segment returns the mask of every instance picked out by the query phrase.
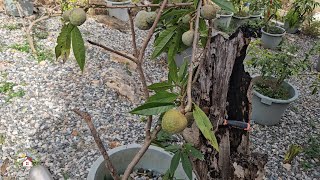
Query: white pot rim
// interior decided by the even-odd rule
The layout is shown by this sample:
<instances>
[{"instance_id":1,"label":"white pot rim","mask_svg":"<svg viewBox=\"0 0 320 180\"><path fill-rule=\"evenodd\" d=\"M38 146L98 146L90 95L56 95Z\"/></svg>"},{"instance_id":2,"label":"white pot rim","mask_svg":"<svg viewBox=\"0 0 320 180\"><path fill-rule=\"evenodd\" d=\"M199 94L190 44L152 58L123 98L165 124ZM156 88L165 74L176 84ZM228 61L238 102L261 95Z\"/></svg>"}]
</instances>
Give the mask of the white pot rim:
<instances>
[{"instance_id":1,"label":"white pot rim","mask_svg":"<svg viewBox=\"0 0 320 180\"><path fill-rule=\"evenodd\" d=\"M108 4L115 5L124 5L131 4L131 0L129 0L121 2L117 2L106 0L104 1Z\"/></svg>"}]
</instances>

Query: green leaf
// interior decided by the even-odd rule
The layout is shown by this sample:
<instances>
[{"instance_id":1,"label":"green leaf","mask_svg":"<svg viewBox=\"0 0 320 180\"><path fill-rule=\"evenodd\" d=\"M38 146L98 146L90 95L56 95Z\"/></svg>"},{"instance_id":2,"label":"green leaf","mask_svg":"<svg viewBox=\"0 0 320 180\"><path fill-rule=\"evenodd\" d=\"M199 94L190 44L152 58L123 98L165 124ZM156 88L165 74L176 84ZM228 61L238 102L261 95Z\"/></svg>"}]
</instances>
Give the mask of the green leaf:
<instances>
[{"instance_id":1,"label":"green leaf","mask_svg":"<svg viewBox=\"0 0 320 180\"><path fill-rule=\"evenodd\" d=\"M212 130L213 130L213 127L209 119L203 111L195 104L194 103L195 108L193 112L193 115L197 125L200 130L206 139L209 140L210 144L219 152L219 146L216 138Z\"/></svg>"},{"instance_id":2,"label":"green leaf","mask_svg":"<svg viewBox=\"0 0 320 180\"><path fill-rule=\"evenodd\" d=\"M160 91L170 89L174 87L171 83L165 82L161 82L159 83L155 83L149 86L148 85L148 89L156 91Z\"/></svg>"},{"instance_id":3,"label":"green leaf","mask_svg":"<svg viewBox=\"0 0 320 180\"><path fill-rule=\"evenodd\" d=\"M193 3L194 3L193 6L196 10L197 9L199 1L200 0L194 0Z\"/></svg>"},{"instance_id":4,"label":"green leaf","mask_svg":"<svg viewBox=\"0 0 320 180\"><path fill-rule=\"evenodd\" d=\"M192 180L192 168L191 161L189 159L187 154L183 152L181 158L182 166L189 179Z\"/></svg>"},{"instance_id":5,"label":"green leaf","mask_svg":"<svg viewBox=\"0 0 320 180\"><path fill-rule=\"evenodd\" d=\"M129 113L133 113L132 114L144 115L148 116L149 115L159 115L157 114L163 113L175 107L173 103L167 103L153 102L149 102L151 103L146 103L136 108Z\"/></svg>"},{"instance_id":6,"label":"green leaf","mask_svg":"<svg viewBox=\"0 0 320 180\"><path fill-rule=\"evenodd\" d=\"M188 62L189 61L185 60L179 69L178 75L179 79L179 82L182 82L185 77L187 73L188 66Z\"/></svg>"},{"instance_id":7,"label":"green leaf","mask_svg":"<svg viewBox=\"0 0 320 180\"><path fill-rule=\"evenodd\" d=\"M177 53L177 51L175 47L175 43L172 43L170 47L168 53L168 69L169 67L168 80L170 81L177 82L178 77L177 74L177 67L175 61L175 56ZM177 34L176 35L177 37Z\"/></svg>"},{"instance_id":8,"label":"green leaf","mask_svg":"<svg viewBox=\"0 0 320 180\"><path fill-rule=\"evenodd\" d=\"M200 160L204 160L204 155L201 153L202 152L192 146L192 145L188 143L186 144L185 145L185 151L190 155L195 158Z\"/></svg>"},{"instance_id":9,"label":"green leaf","mask_svg":"<svg viewBox=\"0 0 320 180\"><path fill-rule=\"evenodd\" d=\"M179 164L181 156L181 151L177 151L171 160L170 169L170 173L173 177L174 175L176 170Z\"/></svg>"},{"instance_id":10,"label":"green leaf","mask_svg":"<svg viewBox=\"0 0 320 180\"><path fill-rule=\"evenodd\" d=\"M171 103L175 101L177 99L178 95L174 93L172 93L165 91L158 91L157 93L152 96L148 98L147 102L166 102Z\"/></svg>"},{"instance_id":11,"label":"green leaf","mask_svg":"<svg viewBox=\"0 0 320 180\"><path fill-rule=\"evenodd\" d=\"M70 53L71 45L71 32L75 26L69 23L70 24L65 24L62 28L60 33L57 39L57 44L55 48L55 52L56 58L57 59L62 55L64 60L66 60L68 57Z\"/></svg>"},{"instance_id":12,"label":"green leaf","mask_svg":"<svg viewBox=\"0 0 320 180\"><path fill-rule=\"evenodd\" d=\"M232 3L232 2L224 0L212 0L213 2L223 9L229 11L235 12L235 9Z\"/></svg>"},{"instance_id":13,"label":"green leaf","mask_svg":"<svg viewBox=\"0 0 320 180\"><path fill-rule=\"evenodd\" d=\"M72 46L74 55L77 62L82 72L84 70L85 62L85 48L84 43L80 30L75 26L71 32L72 40Z\"/></svg>"},{"instance_id":14,"label":"green leaf","mask_svg":"<svg viewBox=\"0 0 320 180\"><path fill-rule=\"evenodd\" d=\"M164 147L165 151L174 152L174 153L178 151L180 148L180 146L178 145L169 145L169 146L165 148Z\"/></svg>"},{"instance_id":15,"label":"green leaf","mask_svg":"<svg viewBox=\"0 0 320 180\"><path fill-rule=\"evenodd\" d=\"M159 56L165 49L165 47L167 47L168 42L169 42L175 33L175 31L177 28L177 26L172 26L174 27L169 28L161 33L157 39L158 43L156 41L155 44L155 48L152 55L152 59L153 59Z\"/></svg>"}]
</instances>

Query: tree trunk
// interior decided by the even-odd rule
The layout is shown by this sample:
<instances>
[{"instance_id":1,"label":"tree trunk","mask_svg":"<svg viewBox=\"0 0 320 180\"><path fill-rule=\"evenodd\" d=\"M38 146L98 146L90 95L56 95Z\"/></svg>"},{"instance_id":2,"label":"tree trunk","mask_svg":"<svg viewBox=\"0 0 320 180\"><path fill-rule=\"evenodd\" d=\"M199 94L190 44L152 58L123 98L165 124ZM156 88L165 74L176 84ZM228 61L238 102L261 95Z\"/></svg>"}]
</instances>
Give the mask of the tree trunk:
<instances>
[{"instance_id":1,"label":"tree trunk","mask_svg":"<svg viewBox=\"0 0 320 180\"><path fill-rule=\"evenodd\" d=\"M250 40L249 38L245 38L242 32L238 31L227 39L220 35L213 37L205 59L201 67L199 76L193 86L192 96L194 97L194 101L206 112L215 129L213 130L219 143L220 153L214 150L205 138L201 135L196 136L199 132L193 128L188 128L189 132L193 132L193 134L188 134L194 137L192 142L205 154L205 161L194 161L193 165L199 180L214 179L254 179L259 177L263 172L267 159L266 155L254 154L249 154L249 133L245 130L223 125L224 119L235 120L250 123L249 119L251 112L251 78L249 74L245 72L243 63Z\"/></svg>"}]
</instances>

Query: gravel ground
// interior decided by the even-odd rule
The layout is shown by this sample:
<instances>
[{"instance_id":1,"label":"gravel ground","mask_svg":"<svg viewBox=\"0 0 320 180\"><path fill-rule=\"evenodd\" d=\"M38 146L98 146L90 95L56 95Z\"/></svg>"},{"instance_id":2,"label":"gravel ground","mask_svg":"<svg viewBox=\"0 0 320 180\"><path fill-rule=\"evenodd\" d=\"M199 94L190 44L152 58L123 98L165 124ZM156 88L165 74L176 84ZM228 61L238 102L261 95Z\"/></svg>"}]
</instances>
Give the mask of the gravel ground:
<instances>
[{"instance_id":1,"label":"gravel ground","mask_svg":"<svg viewBox=\"0 0 320 180\"><path fill-rule=\"evenodd\" d=\"M6 102L4 97L0 96L0 165L9 160L6 176L15 179L26 179L28 171L15 163L21 152L27 152L33 156L38 163L45 165L53 174L55 179L62 179L68 177L72 179L85 179L91 165L100 155L87 126L71 109L78 108L90 113L105 145L108 148L119 145L142 141L144 125L137 116L130 115L128 111L140 101L141 91L137 73L116 62L110 61L110 53L87 44L87 62L84 73L81 73L73 57L65 63L47 60L39 63L30 53L22 52L11 47L15 45L25 43L25 37L21 28L12 28L12 25L22 23L21 19L0 14L0 61L1 81L12 82L18 84L13 87L13 93L22 90L25 94L21 97L12 98L10 102ZM267 165L267 179L320 179L320 168L315 166L308 170L303 170L301 162L305 160L303 154L298 156L293 162L291 171L287 171L281 164L285 152L288 146L293 143L305 145L310 135L319 135L320 115L320 101L319 94L312 96L309 87L314 77L303 76L289 81L297 86L301 94L300 98L290 106L283 117L279 126L267 127L258 125L254 125L252 133L252 150L269 154L269 161ZM80 28L86 38L122 51L130 51L130 34L111 29L95 22L92 18L90 19ZM114 90L105 85L115 71L133 88L134 94L139 95L135 102L130 101ZM52 56L56 38L61 27L58 17L44 22L50 35L45 39L38 39L36 43L49 51ZM147 60L145 64L146 73L152 81L157 81L165 77L164 71L166 67L163 64ZM302 48L301 52L310 47L308 37L294 37ZM138 31L138 43L141 44L145 36L145 32ZM147 48L147 57L151 52L151 48Z\"/></svg>"}]
</instances>

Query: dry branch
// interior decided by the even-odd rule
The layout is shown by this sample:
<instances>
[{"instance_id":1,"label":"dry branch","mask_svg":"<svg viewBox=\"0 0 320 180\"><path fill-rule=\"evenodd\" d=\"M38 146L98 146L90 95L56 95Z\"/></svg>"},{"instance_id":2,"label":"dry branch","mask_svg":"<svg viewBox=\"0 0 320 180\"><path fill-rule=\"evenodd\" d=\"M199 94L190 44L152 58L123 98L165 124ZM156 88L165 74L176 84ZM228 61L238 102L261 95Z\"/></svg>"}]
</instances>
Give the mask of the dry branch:
<instances>
[{"instance_id":1,"label":"dry branch","mask_svg":"<svg viewBox=\"0 0 320 180\"><path fill-rule=\"evenodd\" d=\"M192 80L193 68L193 64L195 60L195 57L197 52L198 34L199 23L200 13L200 9L202 2L201 0L200 0L198 5L197 10L195 26L193 42L192 51L191 61L189 67L189 72L187 88L187 104L185 108L185 112L189 112L191 110L192 106L192 96L191 92Z\"/></svg>"},{"instance_id":2,"label":"dry branch","mask_svg":"<svg viewBox=\"0 0 320 180\"><path fill-rule=\"evenodd\" d=\"M120 180L120 178L116 170L113 166L113 165L105 148L104 147L104 146L92 122L91 117L87 112L81 112L80 110L74 109L76 110L72 110L82 118L84 119L87 124L96 143L99 149L99 150L103 156L105 160L105 164L114 180Z\"/></svg>"},{"instance_id":3,"label":"dry branch","mask_svg":"<svg viewBox=\"0 0 320 180\"><path fill-rule=\"evenodd\" d=\"M111 9L120 8L128 8L145 7L159 7L163 4L139 4L123 5L125 6L119 5L111 5L99 4L90 4L86 6L76 5L83 8L113 8ZM169 3L171 4L166 4L164 8L174 7L178 7L189 6L193 5L193 3Z\"/></svg>"},{"instance_id":4,"label":"dry branch","mask_svg":"<svg viewBox=\"0 0 320 180\"><path fill-rule=\"evenodd\" d=\"M136 43L136 39L135 35L134 24L133 20L132 13L131 9L128 9L129 21L130 27L132 38L132 39L133 54L137 59L139 55L138 56L138 51Z\"/></svg>"},{"instance_id":5,"label":"dry branch","mask_svg":"<svg viewBox=\"0 0 320 180\"><path fill-rule=\"evenodd\" d=\"M87 40L87 42L93 45L95 45L102 48L106 50L114 53L130 60L136 63L137 65L138 63L138 62L136 58L129 56L123 53L113 49L100 44L96 42L90 41L92 40Z\"/></svg>"}]
</instances>

